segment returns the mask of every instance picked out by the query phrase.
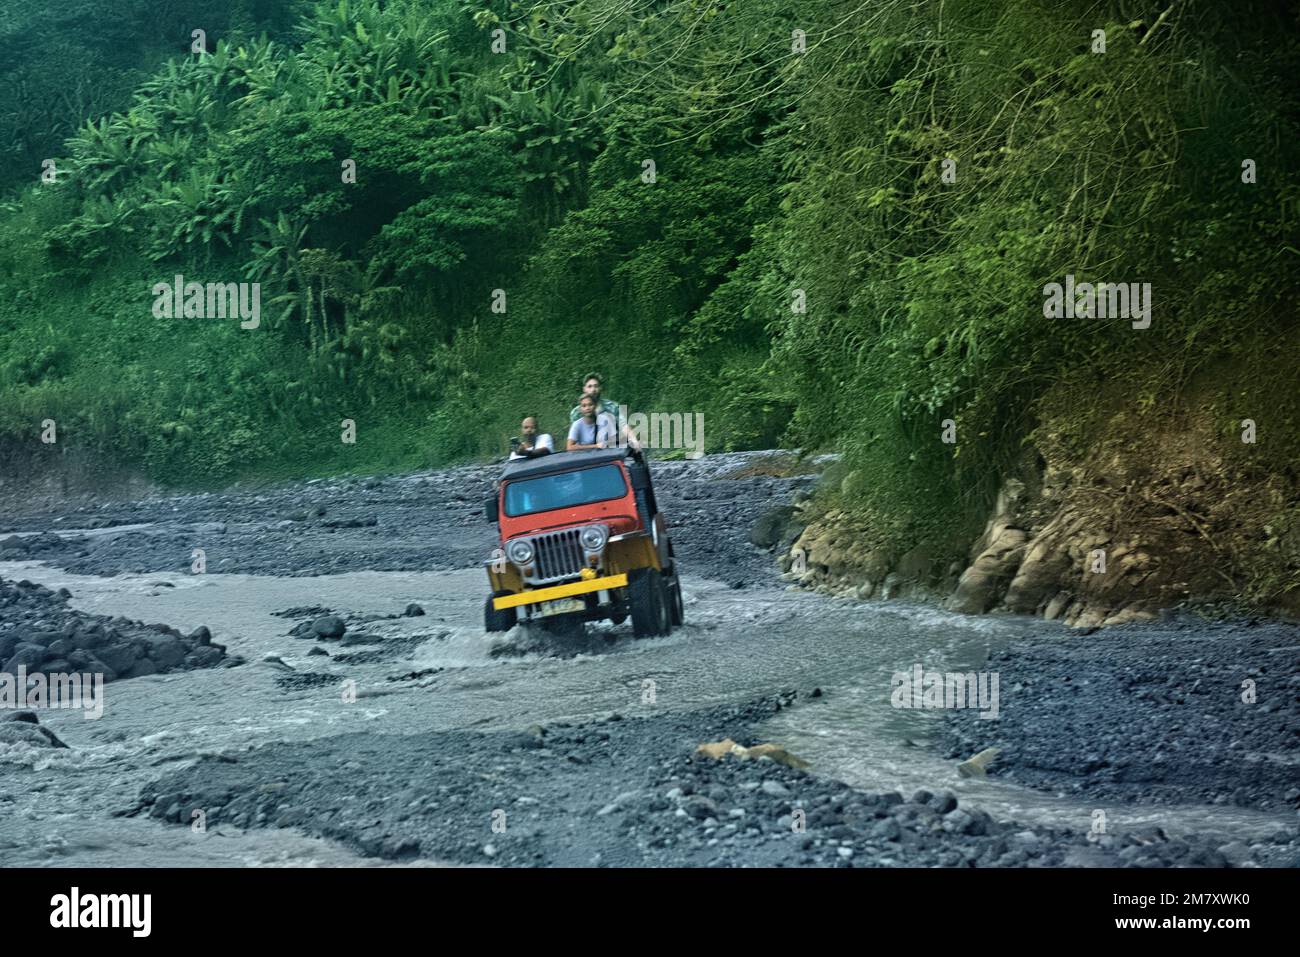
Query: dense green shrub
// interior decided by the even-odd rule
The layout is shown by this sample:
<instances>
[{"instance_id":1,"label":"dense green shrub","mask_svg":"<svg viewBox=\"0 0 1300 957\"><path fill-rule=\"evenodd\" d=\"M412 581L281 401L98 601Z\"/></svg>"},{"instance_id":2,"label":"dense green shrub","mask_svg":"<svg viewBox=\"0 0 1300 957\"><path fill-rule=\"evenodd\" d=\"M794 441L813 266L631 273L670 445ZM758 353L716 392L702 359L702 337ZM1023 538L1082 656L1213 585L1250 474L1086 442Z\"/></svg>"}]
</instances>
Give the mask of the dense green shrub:
<instances>
[{"instance_id":1,"label":"dense green shrub","mask_svg":"<svg viewBox=\"0 0 1300 957\"><path fill-rule=\"evenodd\" d=\"M195 0L172 19L212 19L210 53L195 56L167 30L134 34L131 57L92 59L106 95L68 106L50 129L66 136L58 183L24 186L0 210L0 429L27 436L42 417L66 416L69 435L175 484L210 484L238 477L432 465L500 453L521 416L534 412L560 434L585 372L604 371L610 395L637 410L702 411L711 450L788 444L844 451L857 476L848 502L939 539L963 528L1034 431L1049 390L1077 391L1082 437L1091 382L1125 383L1136 415L1170 411L1197 370L1221 363L1247 384L1274 377L1295 393L1295 303L1297 187L1297 24L1267 3L903 2L661 2L631 18L615 0L544 4L442 0L244 3L215 19ZM261 281L263 326L250 332L227 320L155 320L148 290L178 273L202 281ZM90 23L113 18L100 0L80 0L45 47L23 16L0 16L0 55L11 50L3 83L30 82L45 62L99 47ZM1043 286L1070 274L1082 281L1151 282L1155 305L1149 330L1118 320L1044 319ZM14 112L0 122L24 133L3 162L28 167L55 133ZM1300 427L1262 453L1270 469L1287 467ZM342 418L358 421L357 446L337 442ZM1255 160L1259 182L1242 183L1242 160ZM495 29L505 30L506 52L492 52ZM958 442L938 441L951 418Z\"/></svg>"}]
</instances>

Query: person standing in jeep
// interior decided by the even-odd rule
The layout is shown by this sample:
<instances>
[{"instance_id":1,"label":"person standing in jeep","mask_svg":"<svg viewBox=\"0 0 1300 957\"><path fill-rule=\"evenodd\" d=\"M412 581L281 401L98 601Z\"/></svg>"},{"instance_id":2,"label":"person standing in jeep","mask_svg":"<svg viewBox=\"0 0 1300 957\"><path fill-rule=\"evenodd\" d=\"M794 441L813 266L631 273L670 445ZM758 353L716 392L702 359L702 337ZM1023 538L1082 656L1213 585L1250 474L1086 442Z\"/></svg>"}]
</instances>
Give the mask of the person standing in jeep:
<instances>
[{"instance_id":1,"label":"person standing in jeep","mask_svg":"<svg viewBox=\"0 0 1300 957\"><path fill-rule=\"evenodd\" d=\"M611 445L616 437L636 451L640 451L642 446L635 434L621 421L620 406L616 401L602 397L603 379L598 373L590 373L584 379L582 385L583 393L582 398L590 397L596 405L596 413L598 417L602 414L608 415L612 423ZM572 408L570 414L570 423L577 423L582 415L581 401Z\"/></svg>"},{"instance_id":2,"label":"person standing in jeep","mask_svg":"<svg viewBox=\"0 0 1300 957\"><path fill-rule=\"evenodd\" d=\"M595 402L597 415L601 413L607 414L612 420L616 429L619 424L619 405L612 400L602 398L603 381L600 375L596 373L591 373L584 378L582 385L582 398L589 397ZM570 422L575 422L582 417L581 400L570 410Z\"/></svg>"}]
</instances>

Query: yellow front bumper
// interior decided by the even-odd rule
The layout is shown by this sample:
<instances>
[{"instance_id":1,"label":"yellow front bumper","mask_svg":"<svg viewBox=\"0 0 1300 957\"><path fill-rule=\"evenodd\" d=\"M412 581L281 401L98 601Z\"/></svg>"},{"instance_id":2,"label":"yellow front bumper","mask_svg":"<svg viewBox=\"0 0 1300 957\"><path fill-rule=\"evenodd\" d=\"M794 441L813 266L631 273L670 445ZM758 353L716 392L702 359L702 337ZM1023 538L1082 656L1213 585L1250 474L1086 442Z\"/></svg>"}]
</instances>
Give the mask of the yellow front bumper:
<instances>
[{"instance_id":1,"label":"yellow front bumper","mask_svg":"<svg viewBox=\"0 0 1300 957\"><path fill-rule=\"evenodd\" d=\"M521 593L498 597L493 600L494 609L499 610L527 605L609 589L624 587L628 584L627 574L616 575L526 591Z\"/></svg>"}]
</instances>

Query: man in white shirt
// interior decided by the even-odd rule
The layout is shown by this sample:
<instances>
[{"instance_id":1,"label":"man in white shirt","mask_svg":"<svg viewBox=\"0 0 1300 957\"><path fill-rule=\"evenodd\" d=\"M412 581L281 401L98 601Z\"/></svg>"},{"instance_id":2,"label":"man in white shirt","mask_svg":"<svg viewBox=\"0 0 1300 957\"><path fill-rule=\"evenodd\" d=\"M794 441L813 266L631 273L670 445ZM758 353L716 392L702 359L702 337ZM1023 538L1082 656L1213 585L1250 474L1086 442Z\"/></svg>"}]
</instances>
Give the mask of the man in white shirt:
<instances>
[{"instance_id":1,"label":"man in white shirt","mask_svg":"<svg viewBox=\"0 0 1300 957\"><path fill-rule=\"evenodd\" d=\"M579 402L580 417L572 422L567 441L567 451L589 450L608 448L615 444L616 428L614 420L609 414L599 410L598 400L589 395L583 395Z\"/></svg>"},{"instance_id":2,"label":"man in white shirt","mask_svg":"<svg viewBox=\"0 0 1300 957\"><path fill-rule=\"evenodd\" d=\"M538 434L538 426L535 416L530 416L523 419L521 426L521 434L519 438L511 440L511 449L510 460L538 457L549 454L554 451L552 437L547 433Z\"/></svg>"}]
</instances>

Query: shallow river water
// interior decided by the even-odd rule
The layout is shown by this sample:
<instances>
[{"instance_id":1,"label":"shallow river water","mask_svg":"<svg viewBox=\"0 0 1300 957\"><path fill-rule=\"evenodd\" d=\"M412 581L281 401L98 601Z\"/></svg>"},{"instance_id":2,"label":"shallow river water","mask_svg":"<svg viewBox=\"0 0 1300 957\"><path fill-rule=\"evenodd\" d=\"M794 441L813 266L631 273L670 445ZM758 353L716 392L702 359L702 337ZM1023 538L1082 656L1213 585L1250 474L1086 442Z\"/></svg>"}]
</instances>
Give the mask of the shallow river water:
<instances>
[{"instance_id":1,"label":"shallow river water","mask_svg":"<svg viewBox=\"0 0 1300 957\"><path fill-rule=\"evenodd\" d=\"M891 676L920 662L927 670L977 671L988 653L1030 629L1041 636L1056 626L1033 619L959 616L921 605L852 601L765 585L740 590L703 578L685 578L687 626L668 638L633 641L628 627L592 626L607 638L576 657L491 657L481 621L484 581L479 569L442 572L367 571L314 577L162 573L102 577L74 575L36 562L0 562L0 575L71 589L73 607L87 612L167 623L185 632L205 624L244 666L150 676L109 684L103 718L88 721L75 711L45 711L41 720L72 747L54 752L13 746L0 753L0 855L8 865L220 866L374 864L335 844L288 830L240 831L224 824L196 837L187 827L113 815L131 806L142 784L198 756L367 729L391 735L456 728L497 729L619 713L641 714L646 679L654 681L656 709L690 710L791 688L824 691L815 706L785 710L768 722L763 734L812 762L814 770L871 790L953 789L961 799L999 816L1087 831L1092 808L1074 798L1047 794L988 779L962 779L951 762L922 747L937 713L894 709L890 704ZM295 621L271 614L290 607L323 604L346 614L393 615L412 601L425 607L425 616L374 621L364 629L387 639L428 637L400 660L358 665L305 656L313 643L285 635ZM1292 822L1290 816L1217 806L1107 809L1115 826L1154 822L1172 833L1206 829L1260 837ZM286 693L274 679L291 669L334 674L339 684ZM356 681L357 701L345 703L338 687ZM390 681L395 675L438 670L412 680Z\"/></svg>"}]
</instances>

